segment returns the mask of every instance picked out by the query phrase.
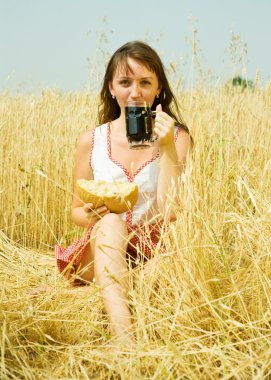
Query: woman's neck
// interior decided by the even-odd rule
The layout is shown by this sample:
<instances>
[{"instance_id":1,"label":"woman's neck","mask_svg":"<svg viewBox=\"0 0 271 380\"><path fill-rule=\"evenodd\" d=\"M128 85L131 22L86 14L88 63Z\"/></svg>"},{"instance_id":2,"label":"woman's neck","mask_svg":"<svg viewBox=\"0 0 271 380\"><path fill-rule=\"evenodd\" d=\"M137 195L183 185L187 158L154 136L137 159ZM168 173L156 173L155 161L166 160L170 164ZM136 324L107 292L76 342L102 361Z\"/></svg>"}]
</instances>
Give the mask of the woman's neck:
<instances>
[{"instance_id":1,"label":"woman's neck","mask_svg":"<svg viewBox=\"0 0 271 380\"><path fill-rule=\"evenodd\" d=\"M121 137L126 137L126 133L125 116L121 116L110 123L111 131L115 136L117 135Z\"/></svg>"}]
</instances>

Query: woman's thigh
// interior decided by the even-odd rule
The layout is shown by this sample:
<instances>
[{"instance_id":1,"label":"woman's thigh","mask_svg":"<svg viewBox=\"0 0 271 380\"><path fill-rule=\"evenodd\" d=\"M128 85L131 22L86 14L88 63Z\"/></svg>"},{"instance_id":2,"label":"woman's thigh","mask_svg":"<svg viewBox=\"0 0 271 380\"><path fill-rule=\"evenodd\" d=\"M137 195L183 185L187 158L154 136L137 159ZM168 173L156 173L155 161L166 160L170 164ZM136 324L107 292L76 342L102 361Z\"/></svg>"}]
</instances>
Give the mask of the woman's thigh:
<instances>
[{"instance_id":1,"label":"woman's thigh","mask_svg":"<svg viewBox=\"0 0 271 380\"><path fill-rule=\"evenodd\" d=\"M96 223L91 232L90 239L85 252L77 268L77 272L79 277L84 281L93 281L95 274L95 254L96 256L95 247L95 241L98 237L100 245L102 239L106 245L113 239L110 239L110 235L117 237L118 244L120 244L119 241L123 239L125 249L127 246L127 242L124 240L127 239L127 229L126 224L118 215L112 214L106 214L100 221Z\"/></svg>"}]
</instances>

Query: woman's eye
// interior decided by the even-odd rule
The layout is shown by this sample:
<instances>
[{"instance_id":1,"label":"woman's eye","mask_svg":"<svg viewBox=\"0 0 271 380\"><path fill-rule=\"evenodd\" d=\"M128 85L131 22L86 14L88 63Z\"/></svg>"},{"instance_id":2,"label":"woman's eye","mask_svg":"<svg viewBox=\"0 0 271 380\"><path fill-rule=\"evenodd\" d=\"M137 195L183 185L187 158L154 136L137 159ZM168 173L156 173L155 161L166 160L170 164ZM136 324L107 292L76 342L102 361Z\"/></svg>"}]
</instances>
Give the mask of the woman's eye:
<instances>
[{"instance_id":1,"label":"woman's eye","mask_svg":"<svg viewBox=\"0 0 271 380\"><path fill-rule=\"evenodd\" d=\"M122 80L118 83L120 83L120 85L127 86L129 86L130 82L127 80Z\"/></svg>"},{"instance_id":2,"label":"woman's eye","mask_svg":"<svg viewBox=\"0 0 271 380\"><path fill-rule=\"evenodd\" d=\"M151 83L149 81L145 80L141 82L143 83L141 84L146 85L150 85Z\"/></svg>"}]
</instances>

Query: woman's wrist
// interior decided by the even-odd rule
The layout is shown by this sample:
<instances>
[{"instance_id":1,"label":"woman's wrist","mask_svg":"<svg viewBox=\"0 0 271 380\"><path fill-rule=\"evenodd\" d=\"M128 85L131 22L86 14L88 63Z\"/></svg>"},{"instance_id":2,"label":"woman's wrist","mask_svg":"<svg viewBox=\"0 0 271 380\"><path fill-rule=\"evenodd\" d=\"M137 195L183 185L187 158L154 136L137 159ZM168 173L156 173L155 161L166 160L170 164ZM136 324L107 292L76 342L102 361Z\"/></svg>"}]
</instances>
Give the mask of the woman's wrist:
<instances>
[{"instance_id":1,"label":"woman's wrist","mask_svg":"<svg viewBox=\"0 0 271 380\"><path fill-rule=\"evenodd\" d=\"M164 159L173 161L178 163L178 157L176 149L175 142L160 146L159 151L160 161Z\"/></svg>"}]
</instances>

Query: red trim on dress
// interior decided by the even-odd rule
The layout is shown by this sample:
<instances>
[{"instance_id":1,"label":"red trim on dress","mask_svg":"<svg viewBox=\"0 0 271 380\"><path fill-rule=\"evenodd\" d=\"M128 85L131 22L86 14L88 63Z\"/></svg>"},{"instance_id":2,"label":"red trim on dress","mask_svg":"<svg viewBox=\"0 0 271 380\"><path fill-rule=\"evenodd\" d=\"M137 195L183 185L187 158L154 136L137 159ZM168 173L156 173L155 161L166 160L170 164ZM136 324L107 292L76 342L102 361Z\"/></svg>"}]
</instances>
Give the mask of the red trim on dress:
<instances>
[{"instance_id":1,"label":"red trim on dress","mask_svg":"<svg viewBox=\"0 0 271 380\"><path fill-rule=\"evenodd\" d=\"M90 149L89 162L89 163L91 167L92 155L94 146L95 136L95 129L97 128L94 128L91 132L91 145Z\"/></svg>"},{"instance_id":2,"label":"red trim on dress","mask_svg":"<svg viewBox=\"0 0 271 380\"><path fill-rule=\"evenodd\" d=\"M126 213L126 221L129 226L132 226L133 224L133 212L132 210L128 210Z\"/></svg>"},{"instance_id":3,"label":"red trim on dress","mask_svg":"<svg viewBox=\"0 0 271 380\"><path fill-rule=\"evenodd\" d=\"M107 126L107 146L109 159L123 170L129 181L129 182L133 182L136 175L142 170L149 164L159 157L159 153L155 156L148 160L139 167L133 175L124 167L124 165L112 157L111 148L111 144L110 127L110 123L108 123Z\"/></svg>"}]
</instances>

